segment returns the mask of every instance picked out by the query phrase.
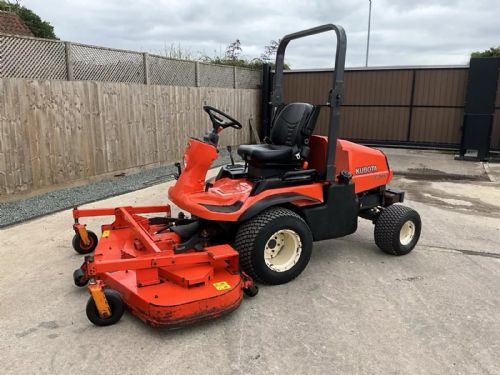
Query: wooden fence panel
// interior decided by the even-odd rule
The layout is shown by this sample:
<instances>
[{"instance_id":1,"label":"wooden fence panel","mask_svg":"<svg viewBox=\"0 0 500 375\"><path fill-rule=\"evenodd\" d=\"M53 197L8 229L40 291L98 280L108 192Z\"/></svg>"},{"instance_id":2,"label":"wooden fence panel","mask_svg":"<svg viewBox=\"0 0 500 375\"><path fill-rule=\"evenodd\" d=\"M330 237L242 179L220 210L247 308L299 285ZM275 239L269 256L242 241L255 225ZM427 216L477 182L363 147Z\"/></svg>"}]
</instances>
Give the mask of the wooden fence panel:
<instances>
[{"instance_id":1,"label":"wooden fence panel","mask_svg":"<svg viewBox=\"0 0 500 375\"><path fill-rule=\"evenodd\" d=\"M83 81L46 81L15 79L1 79L0 84L0 195L28 192L82 180L96 179L134 169L171 163L180 159L189 136L201 137L211 126L207 116L202 109L204 103L215 106L239 119L243 125L242 130L228 129L221 135L220 147L250 142L249 120L258 123L260 91L255 89L237 89L206 87L183 87Z\"/></svg>"}]
</instances>

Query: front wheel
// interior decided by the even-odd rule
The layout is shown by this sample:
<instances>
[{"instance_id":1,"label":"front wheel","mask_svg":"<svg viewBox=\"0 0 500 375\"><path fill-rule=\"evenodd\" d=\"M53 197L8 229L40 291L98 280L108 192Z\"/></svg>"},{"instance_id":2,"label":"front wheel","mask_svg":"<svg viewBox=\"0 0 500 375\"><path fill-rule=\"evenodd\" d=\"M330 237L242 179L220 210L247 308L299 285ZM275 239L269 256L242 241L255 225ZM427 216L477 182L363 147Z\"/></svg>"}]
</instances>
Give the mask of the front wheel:
<instances>
[{"instance_id":1,"label":"front wheel","mask_svg":"<svg viewBox=\"0 0 500 375\"><path fill-rule=\"evenodd\" d=\"M384 252L394 255L404 255L409 253L416 245L419 239L421 231L421 219L418 213L414 210L405 206L396 204L385 208L380 214L375 223L374 234L376 244Z\"/></svg>"},{"instance_id":2,"label":"front wheel","mask_svg":"<svg viewBox=\"0 0 500 375\"><path fill-rule=\"evenodd\" d=\"M235 248L239 252L241 269L256 281L265 284L281 284L286 283L297 277L306 268L311 256L313 239L309 227L301 217L291 210L281 207L273 207L268 209L241 225L236 235Z\"/></svg>"}]
</instances>

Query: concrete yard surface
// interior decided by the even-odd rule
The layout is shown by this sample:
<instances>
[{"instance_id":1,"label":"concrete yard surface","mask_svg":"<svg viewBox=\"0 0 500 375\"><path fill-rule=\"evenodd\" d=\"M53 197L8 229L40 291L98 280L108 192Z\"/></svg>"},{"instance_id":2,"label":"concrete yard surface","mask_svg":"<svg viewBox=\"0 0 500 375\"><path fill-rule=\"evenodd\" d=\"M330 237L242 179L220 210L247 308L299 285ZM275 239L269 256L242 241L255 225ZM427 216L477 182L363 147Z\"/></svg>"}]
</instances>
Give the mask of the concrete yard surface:
<instances>
[{"instance_id":1,"label":"concrete yard surface","mask_svg":"<svg viewBox=\"0 0 500 375\"><path fill-rule=\"evenodd\" d=\"M466 162L453 160L456 152L446 151L411 149L389 148L381 148L388 158L391 167L397 174L418 179L433 179L464 180L481 180L490 181L484 166L484 162Z\"/></svg>"},{"instance_id":2,"label":"concrete yard surface","mask_svg":"<svg viewBox=\"0 0 500 375\"><path fill-rule=\"evenodd\" d=\"M295 281L279 286L261 286L258 297L245 299L238 310L220 319L173 331L151 328L127 312L118 324L108 327L94 327L84 314L89 292L73 286L72 271L82 264L82 257L71 250L72 218L68 210L0 230L0 361L2 374L192 374L353 374L500 374L500 185L483 179L436 181L397 176L392 185L407 189L407 205L419 211L423 222L423 231L418 247L407 256L397 257L384 254L374 244L372 223L360 219L358 233L344 238L316 243L309 266ZM169 182L88 205L94 207L165 203ZM91 218L85 221L97 233L101 223L110 222L108 218Z\"/></svg>"}]
</instances>

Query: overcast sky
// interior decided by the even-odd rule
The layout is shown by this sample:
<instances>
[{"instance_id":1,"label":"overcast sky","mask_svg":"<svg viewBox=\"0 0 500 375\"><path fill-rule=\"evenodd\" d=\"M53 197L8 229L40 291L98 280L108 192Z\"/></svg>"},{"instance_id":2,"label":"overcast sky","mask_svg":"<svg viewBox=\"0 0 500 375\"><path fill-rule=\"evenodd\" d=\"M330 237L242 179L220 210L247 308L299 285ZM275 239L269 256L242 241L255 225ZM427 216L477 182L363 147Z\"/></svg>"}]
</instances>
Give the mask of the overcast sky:
<instances>
[{"instance_id":1,"label":"overcast sky","mask_svg":"<svg viewBox=\"0 0 500 375\"><path fill-rule=\"evenodd\" d=\"M201 53L210 55L224 50L225 46L237 38L241 40L244 55L251 58L260 56L264 47L272 39L277 39L288 33L326 23L336 23L343 26L347 33L347 67L363 66L365 58L368 13L368 0L311 0L307 1L255 0L238 1L194 0L22 0L22 4L30 8L52 24L58 37L63 40L156 53L160 53L172 43L179 44L194 55ZM471 50L481 50L500 45L500 0L391 0L372 0L372 26L369 62L371 66L466 64ZM334 46L333 35L311 37L290 43L285 60L294 68L333 67Z\"/></svg>"}]
</instances>

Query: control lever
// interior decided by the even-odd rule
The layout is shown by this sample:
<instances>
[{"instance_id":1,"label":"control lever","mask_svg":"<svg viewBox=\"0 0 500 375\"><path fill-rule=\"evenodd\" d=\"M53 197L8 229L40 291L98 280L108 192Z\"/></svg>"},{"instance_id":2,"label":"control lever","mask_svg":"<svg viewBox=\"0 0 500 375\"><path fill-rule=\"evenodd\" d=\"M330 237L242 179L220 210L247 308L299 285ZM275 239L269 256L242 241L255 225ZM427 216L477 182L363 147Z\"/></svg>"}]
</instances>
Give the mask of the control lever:
<instances>
[{"instance_id":1,"label":"control lever","mask_svg":"<svg viewBox=\"0 0 500 375\"><path fill-rule=\"evenodd\" d=\"M246 168L242 167L244 166L240 164L235 164L235 163L232 152L232 147L228 145L227 148L231 162L231 164L230 165L226 165L224 168L229 171L230 170L241 170L242 173Z\"/></svg>"},{"instance_id":2,"label":"control lever","mask_svg":"<svg viewBox=\"0 0 500 375\"><path fill-rule=\"evenodd\" d=\"M232 148L229 144L227 147L227 150L229 154L231 162L231 166L234 166L235 165L234 160L232 153Z\"/></svg>"}]
</instances>

